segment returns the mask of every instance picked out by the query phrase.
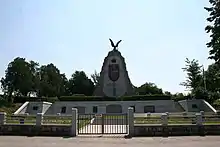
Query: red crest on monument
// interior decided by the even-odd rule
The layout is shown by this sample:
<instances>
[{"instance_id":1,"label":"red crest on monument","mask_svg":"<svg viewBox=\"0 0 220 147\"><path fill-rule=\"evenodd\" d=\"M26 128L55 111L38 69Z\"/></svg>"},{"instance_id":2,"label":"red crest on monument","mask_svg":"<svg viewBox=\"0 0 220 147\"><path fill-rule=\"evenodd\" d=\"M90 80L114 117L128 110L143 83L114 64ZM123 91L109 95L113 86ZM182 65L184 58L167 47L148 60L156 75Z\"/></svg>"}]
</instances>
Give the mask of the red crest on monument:
<instances>
[{"instance_id":1,"label":"red crest on monument","mask_svg":"<svg viewBox=\"0 0 220 147\"><path fill-rule=\"evenodd\" d=\"M119 64L110 64L108 69L108 73L109 79L113 81L114 82L118 80L120 75L119 72L120 74L119 69Z\"/></svg>"}]
</instances>

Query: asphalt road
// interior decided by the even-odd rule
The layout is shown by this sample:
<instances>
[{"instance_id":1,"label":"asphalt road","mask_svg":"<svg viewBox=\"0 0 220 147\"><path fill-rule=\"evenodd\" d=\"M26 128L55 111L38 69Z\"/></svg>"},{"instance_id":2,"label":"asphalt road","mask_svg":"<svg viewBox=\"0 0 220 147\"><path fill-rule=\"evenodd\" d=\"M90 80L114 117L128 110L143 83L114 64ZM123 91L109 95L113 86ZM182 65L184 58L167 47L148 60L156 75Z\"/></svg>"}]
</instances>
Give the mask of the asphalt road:
<instances>
[{"instance_id":1,"label":"asphalt road","mask_svg":"<svg viewBox=\"0 0 220 147\"><path fill-rule=\"evenodd\" d=\"M93 137L95 138L83 137L70 138L50 137L27 137L7 136L0 136L0 147L54 147L71 147L75 146L80 147L118 147L120 144L120 147L174 147L219 147L220 143L220 136L197 137L174 137L164 138L158 137L134 138L130 139L118 138L100 137L102 138Z\"/></svg>"}]
</instances>

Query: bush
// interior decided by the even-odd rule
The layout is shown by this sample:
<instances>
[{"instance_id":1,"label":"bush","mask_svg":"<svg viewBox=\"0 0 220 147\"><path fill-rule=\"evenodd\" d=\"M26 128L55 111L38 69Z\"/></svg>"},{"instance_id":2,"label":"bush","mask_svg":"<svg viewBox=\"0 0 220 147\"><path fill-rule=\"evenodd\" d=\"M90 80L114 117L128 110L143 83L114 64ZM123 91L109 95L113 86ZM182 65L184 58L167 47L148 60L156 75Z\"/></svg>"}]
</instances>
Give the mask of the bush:
<instances>
[{"instance_id":1,"label":"bush","mask_svg":"<svg viewBox=\"0 0 220 147\"><path fill-rule=\"evenodd\" d=\"M105 100L111 101L115 101L118 99L114 98L106 97L92 96L62 96L58 99L61 101L107 101Z\"/></svg>"},{"instance_id":2,"label":"bush","mask_svg":"<svg viewBox=\"0 0 220 147\"><path fill-rule=\"evenodd\" d=\"M14 103L25 103L27 101L39 101L54 102L58 101L60 100L56 97L33 97L21 96L18 96L14 97Z\"/></svg>"},{"instance_id":3,"label":"bush","mask_svg":"<svg viewBox=\"0 0 220 147\"><path fill-rule=\"evenodd\" d=\"M92 96L79 95L75 95L73 96L62 96L58 98L56 97L32 97L18 96L14 97L14 103L25 103L27 101L39 101L53 102L51 103L58 101L139 101L156 100L171 100L171 96L163 95L144 95L126 96L116 98L114 97L110 97Z\"/></svg>"},{"instance_id":4,"label":"bush","mask_svg":"<svg viewBox=\"0 0 220 147\"><path fill-rule=\"evenodd\" d=\"M114 97L107 97L91 96L62 96L58 99L61 101L128 101L145 100L170 100L171 98L171 96L159 95L137 95L135 96L125 96L116 98Z\"/></svg>"}]
</instances>

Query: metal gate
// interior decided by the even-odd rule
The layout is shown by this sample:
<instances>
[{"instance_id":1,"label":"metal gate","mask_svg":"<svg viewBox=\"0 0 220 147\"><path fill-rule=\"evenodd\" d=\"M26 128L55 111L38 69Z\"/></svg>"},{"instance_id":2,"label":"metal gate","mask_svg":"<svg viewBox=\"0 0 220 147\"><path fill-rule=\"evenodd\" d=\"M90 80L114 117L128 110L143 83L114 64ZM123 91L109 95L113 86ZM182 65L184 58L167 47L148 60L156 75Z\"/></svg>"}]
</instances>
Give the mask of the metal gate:
<instances>
[{"instance_id":1,"label":"metal gate","mask_svg":"<svg viewBox=\"0 0 220 147\"><path fill-rule=\"evenodd\" d=\"M78 134L127 134L128 132L128 121L127 114L87 114L78 114Z\"/></svg>"}]
</instances>

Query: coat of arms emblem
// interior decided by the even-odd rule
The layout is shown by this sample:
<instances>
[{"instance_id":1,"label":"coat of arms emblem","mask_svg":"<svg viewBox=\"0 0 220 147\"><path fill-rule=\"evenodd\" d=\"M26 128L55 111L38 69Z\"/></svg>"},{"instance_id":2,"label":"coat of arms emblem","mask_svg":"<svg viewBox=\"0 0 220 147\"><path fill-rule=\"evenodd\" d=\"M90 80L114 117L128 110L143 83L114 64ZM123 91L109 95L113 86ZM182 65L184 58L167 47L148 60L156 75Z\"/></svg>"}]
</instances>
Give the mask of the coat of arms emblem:
<instances>
[{"instance_id":1,"label":"coat of arms emblem","mask_svg":"<svg viewBox=\"0 0 220 147\"><path fill-rule=\"evenodd\" d=\"M108 70L108 75L110 80L114 82L118 80L120 75L118 74L120 73L119 70L119 64L110 64Z\"/></svg>"}]
</instances>

